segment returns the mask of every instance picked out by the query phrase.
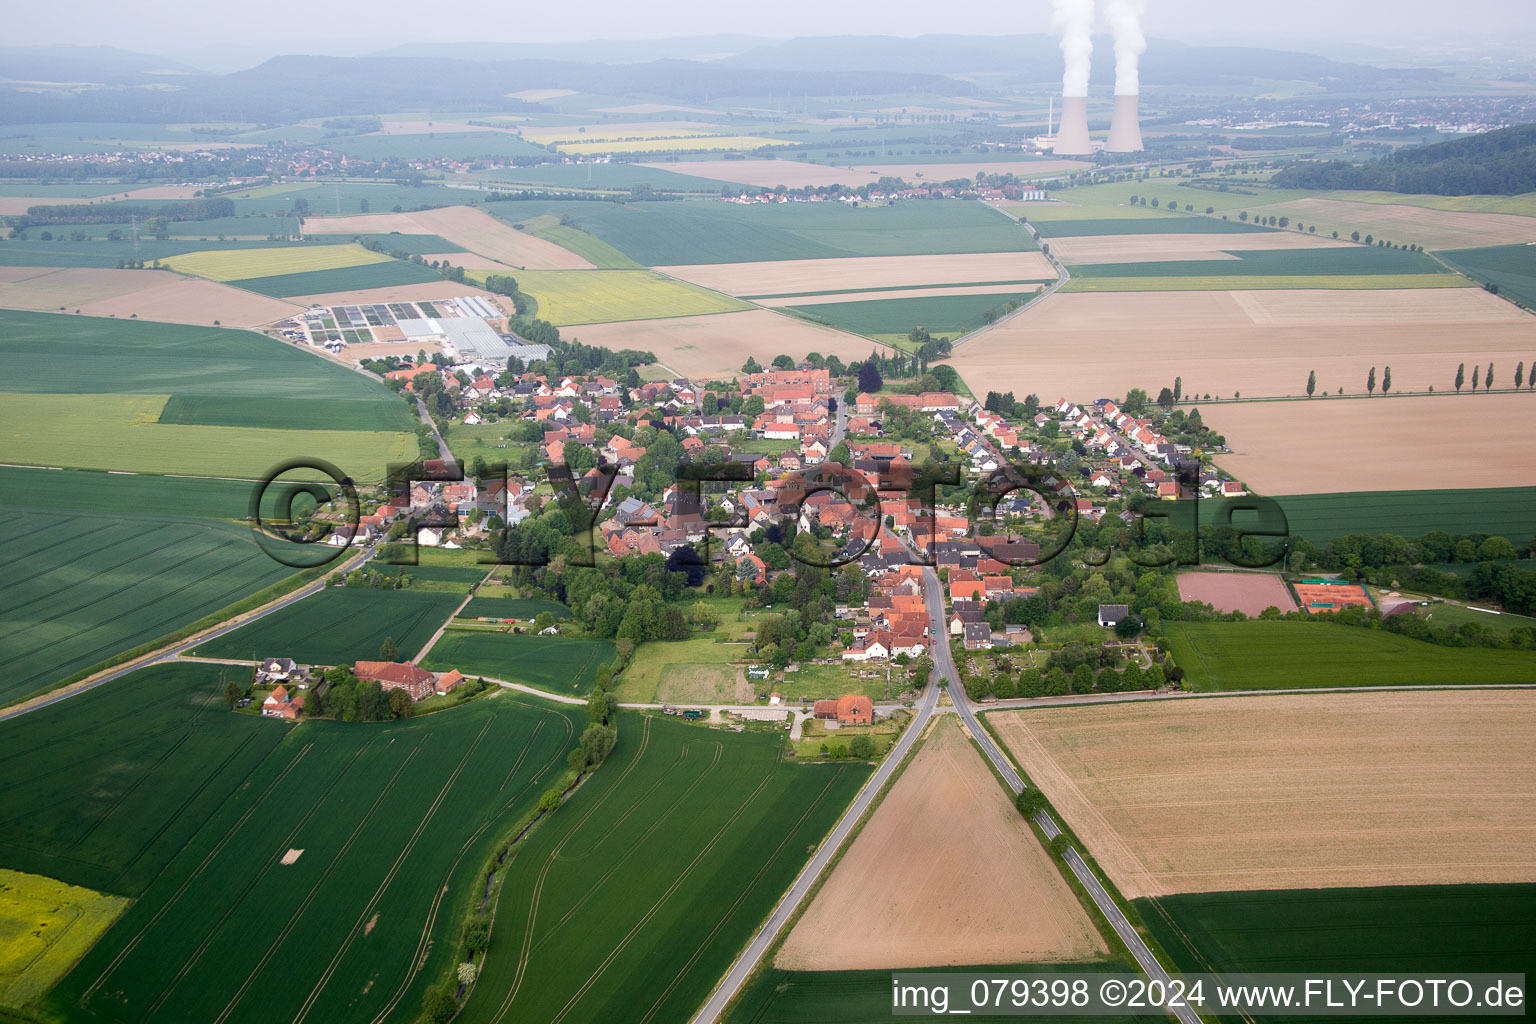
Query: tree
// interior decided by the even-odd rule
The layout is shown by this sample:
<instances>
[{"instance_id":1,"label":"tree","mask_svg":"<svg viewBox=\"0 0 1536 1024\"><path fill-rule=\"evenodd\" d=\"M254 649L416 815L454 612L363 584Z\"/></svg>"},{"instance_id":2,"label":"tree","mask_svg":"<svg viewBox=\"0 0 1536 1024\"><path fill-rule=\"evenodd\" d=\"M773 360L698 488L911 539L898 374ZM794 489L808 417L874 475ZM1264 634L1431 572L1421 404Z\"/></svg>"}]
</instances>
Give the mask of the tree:
<instances>
[{"instance_id":1,"label":"tree","mask_svg":"<svg viewBox=\"0 0 1536 1024\"><path fill-rule=\"evenodd\" d=\"M1015 796L1015 805L1020 814L1031 819L1045 808L1046 802L1043 794L1039 789L1032 787L1027 787Z\"/></svg>"},{"instance_id":2,"label":"tree","mask_svg":"<svg viewBox=\"0 0 1536 1024\"><path fill-rule=\"evenodd\" d=\"M1471 387L1474 393L1477 390L1480 377L1480 366L1476 365L1470 379Z\"/></svg>"},{"instance_id":3,"label":"tree","mask_svg":"<svg viewBox=\"0 0 1536 1024\"><path fill-rule=\"evenodd\" d=\"M1116 636L1123 639L1131 639L1140 634L1143 626L1142 620L1137 616L1129 614L1117 620L1115 627Z\"/></svg>"},{"instance_id":4,"label":"tree","mask_svg":"<svg viewBox=\"0 0 1536 1024\"><path fill-rule=\"evenodd\" d=\"M386 636L381 645L379 653L381 661L392 662L396 660L398 656L398 652L396 642L392 636Z\"/></svg>"},{"instance_id":5,"label":"tree","mask_svg":"<svg viewBox=\"0 0 1536 1024\"><path fill-rule=\"evenodd\" d=\"M422 1005L422 1018L429 1024L444 1024L454 1016L458 1007L452 992L445 988L433 988L424 995Z\"/></svg>"},{"instance_id":6,"label":"tree","mask_svg":"<svg viewBox=\"0 0 1536 1024\"><path fill-rule=\"evenodd\" d=\"M476 979L478 972L476 966L473 962L467 961L459 964L456 973L457 978L460 984L466 986L472 985Z\"/></svg>"},{"instance_id":7,"label":"tree","mask_svg":"<svg viewBox=\"0 0 1536 1024\"><path fill-rule=\"evenodd\" d=\"M1517 364L1517 368L1515 372L1514 383L1516 391L1520 389L1523 383L1524 367L1523 360Z\"/></svg>"},{"instance_id":8,"label":"tree","mask_svg":"<svg viewBox=\"0 0 1536 1024\"><path fill-rule=\"evenodd\" d=\"M1174 401L1177 402L1182 398L1182 378L1176 376L1172 391Z\"/></svg>"},{"instance_id":9,"label":"tree","mask_svg":"<svg viewBox=\"0 0 1536 1024\"><path fill-rule=\"evenodd\" d=\"M243 695L243 690L239 685L232 681L226 683L224 691L224 697L227 705L232 709L235 704Z\"/></svg>"},{"instance_id":10,"label":"tree","mask_svg":"<svg viewBox=\"0 0 1536 1024\"><path fill-rule=\"evenodd\" d=\"M875 747L872 737L866 734L860 734L852 737L849 742L848 750L851 757L860 760L867 760L873 757L875 753Z\"/></svg>"},{"instance_id":11,"label":"tree","mask_svg":"<svg viewBox=\"0 0 1536 1024\"><path fill-rule=\"evenodd\" d=\"M1174 405L1176 400L1171 389L1165 387L1160 390L1157 400L1157 403L1165 412L1171 410Z\"/></svg>"},{"instance_id":12,"label":"tree","mask_svg":"<svg viewBox=\"0 0 1536 1024\"><path fill-rule=\"evenodd\" d=\"M1065 670L1059 665L1050 670L1046 675L1044 682L1044 696L1066 696L1069 690L1069 678Z\"/></svg>"},{"instance_id":13,"label":"tree","mask_svg":"<svg viewBox=\"0 0 1536 1024\"><path fill-rule=\"evenodd\" d=\"M1494 365L1490 361L1484 380L1484 387L1485 391L1491 390L1494 377Z\"/></svg>"},{"instance_id":14,"label":"tree","mask_svg":"<svg viewBox=\"0 0 1536 1024\"><path fill-rule=\"evenodd\" d=\"M1367 381L1368 394L1373 395L1376 387L1376 369L1373 365L1369 371Z\"/></svg>"},{"instance_id":15,"label":"tree","mask_svg":"<svg viewBox=\"0 0 1536 1024\"><path fill-rule=\"evenodd\" d=\"M1085 694L1092 691L1094 682L1094 670L1086 663L1081 663L1073 671L1071 679L1071 689L1074 694Z\"/></svg>"},{"instance_id":16,"label":"tree","mask_svg":"<svg viewBox=\"0 0 1536 1024\"><path fill-rule=\"evenodd\" d=\"M1390 390L1392 381L1391 374L1391 370L1390 366L1386 366L1383 371L1382 384L1382 390L1385 396Z\"/></svg>"},{"instance_id":17,"label":"tree","mask_svg":"<svg viewBox=\"0 0 1536 1024\"><path fill-rule=\"evenodd\" d=\"M557 788L551 788L543 793L540 798L538 805L538 809L547 813L559 808L561 801L561 791Z\"/></svg>"},{"instance_id":18,"label":"tree","mask_svg":"<svg viewBox=\"0 0 1536 1024\"><path fill-rule=\"evenodd\" d=\"M1310 372L1306 387L1306 391L1308 398L1313 397L1316 387L1316 377L1315 370Z\"/></svg>"},{"instance_id":19,"label":"tree","mask_svg":"<svg viewBox=\"0 0 1536 1024\"><path fill-rule=\"evenodd\" d=\"M387 698L390 716L397 719L410 717L414 709L414 703L409 694L401 689L390 689Z\"/></svg>"},{"instance_id":20,"label":"tree","mask_svg":"<svg viewBox=\"0 0 1536 1024\"><path fill-rule=\"evenodd\" d=\"M794 360L786 354L780 354L774 358L772 365L775 369L782 370L792 370L795 366Z\"/></svg>"},{"instance_id":21,"label":"tree","mask_svg":"<svg viewBox=\"0 0 1536 1024\"><path fill-rule=\"evenodd\" d=\"M1456 391L1459 393L1465 382L1465 369L1464 362L1458 366L1454 382Z\"/></svg>"},{"instance_id":22,"label":"tree","mask_svg":"<svg viewBox=\"0 0 1536 1024\"><path fill-rule=\"evenodd\" d=\"M877 393L883 386L883 378L873 361L867 361L860 366L857 379L859 391L868 394Z\"/></svg>"}]
</instances>

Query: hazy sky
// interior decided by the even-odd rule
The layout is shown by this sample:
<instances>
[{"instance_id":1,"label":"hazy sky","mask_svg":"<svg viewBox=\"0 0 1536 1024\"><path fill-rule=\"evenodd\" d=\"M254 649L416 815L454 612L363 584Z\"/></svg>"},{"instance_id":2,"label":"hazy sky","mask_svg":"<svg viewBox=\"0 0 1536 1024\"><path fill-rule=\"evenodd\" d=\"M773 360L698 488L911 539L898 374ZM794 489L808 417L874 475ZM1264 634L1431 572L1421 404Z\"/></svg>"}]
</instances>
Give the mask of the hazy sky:
<instances>
[{"instance_id":1,"label":"hazy sky","mask_svg":"<svg viewBox=\"0 0 1536 1024\"><path fill-rule=\"evenodd\" d=\"M251 6L209 5L203 0L158 0L154 3L125 3L120 0L77 0L73 2L12 4L5 19L7 44L101 44L157 53L177 53L206 48L258 47L284 53L358 53L415 40L437 41L574 42L593 38L634 39L726 33L772 36L858 34L917 35L930 32L1005 34L1049 31L1049 0L978 0L953 8L953 20L938 22L931 3L838 4L817 0L778 0L770 5L697 0L590 0L578 5L492 0L464 0L438 13L410 0L268 0ZM1389 44L1413 35L1423 39L1477 36L1506 40L1536 33L1536 0L1287 0L1148 0L1147 33L1198 42L1264 43L1301 49L1308 41L1331 49L1340 44Z\"/></svg>"}]
</instances>

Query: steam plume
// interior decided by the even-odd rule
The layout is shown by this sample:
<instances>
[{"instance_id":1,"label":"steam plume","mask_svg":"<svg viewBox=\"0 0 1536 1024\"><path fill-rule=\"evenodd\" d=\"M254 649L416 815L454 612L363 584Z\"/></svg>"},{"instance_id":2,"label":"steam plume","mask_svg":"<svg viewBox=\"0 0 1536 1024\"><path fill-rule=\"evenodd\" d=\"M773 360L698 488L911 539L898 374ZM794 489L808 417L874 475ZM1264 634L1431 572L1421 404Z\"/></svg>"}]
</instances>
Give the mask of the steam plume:
<instances>
[{"instance_id":1,"label":"steam plume","mask_svg":"<svg viewBox=\"0 0 1536 1024\"><path fill-rule=\"evenodd\" d=\"M1063 94L1067 97L1084 97L1088 96L1092 49L1092 25L1094 13L1094 0L1053 0L1053 27L1061 33L1061 48L1065 61L1065 72L1063 82Z\"/></svg>"},{"instance_id":2,"label":"steam plume","mask_svg":"<svg viewBox=\"0 0 1536 1024\"><path fill-rule=\"evenodd\" d=\"M1146 8L1146 0L1109 0L1106 13L1113 34L1116 57L1116 96L1130 96L1139 95L1139 59L1148 46L1141 27L1141 20Z\"/></svg>"}]
</instances>

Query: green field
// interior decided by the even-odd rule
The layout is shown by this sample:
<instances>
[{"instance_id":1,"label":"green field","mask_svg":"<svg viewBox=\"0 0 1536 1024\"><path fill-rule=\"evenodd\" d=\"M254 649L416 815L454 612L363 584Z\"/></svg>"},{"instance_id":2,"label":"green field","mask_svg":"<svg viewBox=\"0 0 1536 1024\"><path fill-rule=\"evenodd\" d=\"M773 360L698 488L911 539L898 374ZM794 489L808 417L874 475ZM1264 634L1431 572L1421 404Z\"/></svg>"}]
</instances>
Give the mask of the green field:
<instances>
[{"instance_id":1,"label":"green field","mask_svg":"<svg viewBox=\"0 0 1536 1024\"><path fill-rule=\"evenodd\" d=\"M934 334L959 335L983 326L983 314L990 309L1001 315L1005 303L1011 300L1022 304L1035 296L1033 291L1026 293L1002 291L994 294L947 295L819 304L785 307L787 311L808 320L865 335L906 333L921 324Z\"/></svg>"},{"instance_id":2,"label":"green field","mask_svg":"<svg viewBox=\"0 0 1536 1024\"><path fill-rule=\"evenodd\" d=\"M1222 260L1157 261L1070 266L1074 276L1097 278L1198 277L1244 277L1418 275L1446 275L1447 271L1427 254L1398 249L1362 246L1307 249L1236 251L1228 253L1234 259Z\"/></svg>"},{"instance_id":3,"label":"green field","mask_svg":"<svg viewBox=\"0 0 1536 1024\"><path fill-rule=\"evenodd\" d=\"M587 190L628 190L636 185L647 184L658 191L719 195L720 182L667 170L621 162L598 164L542 164L534 166L497 169L485 175L483 181L500 185L520 185L551 186Z\"/></svg>"},{"instance_id":4,"label":"green field","mask_svg":"<svg viewBox=\"0 0 1536 1024\"><path fill-rule=\"evenodd\" d=\"M387 251L423 255L438 255L465 252L462 247L435 234L404 234L397 231L386 234L323 234L311 233L306 236L311 242L325 244L337 244L350 242L356 239L366 243L378 243Z\"/></svg>"},{"instance_id":5,"label":"green field","mask_svg":"<svg viewBox=\"0 0 1536 1024\"><path fill-rule=\"evenodd\" d=\"M731 1013L723 1019L728 1024L886 1024L892 1019L891 970L849 971L785 971L769 965L754 975L742 992ZM1112 962L1077 965L1052 964L930 968L900 971L902 976L980 970L989 973L1022 973L1045 976L1085 972L1110 973L1130 970ZM1103 1024L1110 1022L1166 1022L1166 1016L1095 1017L1074 1015L1070 1020ZM1018 1021L1020 1017L967 1013L967 1020L997 1022Z\"/></svg>"},{"instance_id":6,"label":"green field","mask_svg":"<svg viewBox=\"0 0 1536 1024\"><path fill-rule=\"evenodd\" d=\"M274 429L377 431L413 431L417 421L403 402L355 399L337 400L307 398L172 394L156 420L162 424L200 425Z\"/></svg>"},{"instance_id":7,"label":"green field","mask_svg":"<svg viewBox=\"0 0 1536 1024\"><path fill-rule=\"evenodd\" d=\"M616 651L611 640L575 639L461 629L448 629L420 664L436 672L457 668L467 676L489 677L566 695L584 695L590 691L599 667L614 660Z\"/></svg>"},{"instance_id":8,"label":"green field","mask_svg":"<svg viewBox=\"0 0 1536 1024\"><path fill-rule=\"evenodd\" d=\"M1134 901L1143 919L1181 972L1370 972L1441 977L1448 973L1497 972L1536 974L1536 885L1458 885L1183 894ZM1422 1020L1463 1019L1423 1016ZM1338 1019L1286 1017L1273 1019Z\"/></svg>"},{"instance_id":9,"label":"green field","mask_svg":"<svg viewBox=\"0 0 1536 1024\"><path fill-rule=\"evenodd\" d=\"M533 834L512 860L498 899L493 944L485 969L459 1019L464 1024L565 1019L620 1024L685 1021L692 1015L866 778L867 765L785 765L779 736L764 733L720 734L665 718L630 716L613 755L552 820Z\"/></svg>"},{"instance_id":10,"label":"green field","mask_svg":"<svg viewBox=\"0 0 1536 1024\"><path fill-rule=\"evenodd\" d=\"M483 581L491 567L454 566L425 564L417 565L390 565L375 560L368 563L367 570L392 579L408 575L415 581L446 584L459 584L459 593L467 593L471 585Z\"/></svg>"},{"instance_id":11,"label":"green field","mask_svg":"<svg viewBox=\"0 0 1536 1024\"><path fill-rule=\"evenodd\" d=\"M1233 220L1191 216L1153 216L1118 218L1100 217L1071 220L1044 219L1031 221L1042 238L1140 234L1213 234L1248 233L1271 230Z\"/></svg>"},{"instance_id":12,"label":"green field","mask_svg":"<svg viewBox=\"0 0 1536 1024\"><path fill-rule=\"evenodd\" d=\"M6 458L14 463L145 473L166 473L259 479L281 461L299 456L317 456L336 464L343 472L361 480L383 480L387 465L412 461L418 450L413 436L401 431L270 429L166 423L159 419L169 395L48 395L0 393L0 433L7 441Z\"/></svg>"},{"instance_id":13,"label":"green field","mask_svg":"<svg viewBox=\"0 0 1536 1024\"><path fill-rule=\"evenodd\" d=\"M65 395L89 393L209 394L291 398L374 399L398 405L401 399L379 382L259 334L237 330L0 309L0 378L6 391ZM60 353L69 353L69 372L59 372Z\"/></svg>"},{"instance_id":14,"label":"green field","mask_svg":"<svg viewBox=\"0 0 1536 1024\"><path fill-rule=\"evenodd\" d=\"M103 239L76 242L58 239L44 241L34 235L27 239L0 240L0 266L82 267L87 268L116 268L125 260L143 260L146 264L183 254L214 249L225 251L246 251L291 246L291 241L244 240L219 242L202 241L141 239L136 246L131 237L121 241L110 241Z\"/></svg>"},{"instance_id":15,"label":"green field","mask_svg":"<svg viewBox=\"0 0 1536 1024\"><path fill-rule=\"evenodd\" d=\"M753 309L752 304L644 269L640 270L518 270L516 277L520 289L535 298L538 304L537 316L559 326L697 315ZM470 278L483 280L488 271L470 271Z\"/></svg>"},{"instance_id":16,"label":"green field","mask_svg":"<svg viewBox=\"0 0 1536 1024\"><path fill-rule=\"evenodd\" d=\"M477 597L472 598L460 615L469 618L515 618L525 620L534 618L541 613L548 612L558 619L571 617L570 609L558 602L532 599Z\"/></svg>"},{"instance_id":17,"label":"green field","mask_svg":"<svg viewBox=\"0 0 1536 1024\"><path fill-rule=\"evenodd\" d=\"M528 225L528 229L537 236L554 243L588 260L595 267L601 269L639 269L641 265L607 243L586 232L572 226L559 224L553 217L540 217Z\"/></svg>"},{"instance_id":18,"label":"green field","mask_svg":"<svg viewBox=\"0 0 1536 1024\"><path fill-rule=\"evenodd\" d=\"M289 210L297 199L305 200L316 217L353 215L365 212L382 213L398 209L408 211L477 202L486 194L470 190L431 184L417 186L359 182L310 182L277 184L228 194L234 199L238 213L271 213ZM324 231L324 220L312 219L307 221L307 228Z\"/></svg>"},{"instance_id":19,"label":"green field","mask_svg":"<svg viewBox=\"0 0 1536 1024\"><path fill-rule=\"evenodd\" d=\"M1390 533L1412 538L1437 529L1452 533L1480 532L1501 535L1520 545L1536 535L1536 487L1493 489L1343 493L1285 496L1276 499L1286 514L1289 531L1321 547L1335 536ZM1200 502L1201 522L1214 523L1229 505L1242 503L1237 499L1217 499Z\"/></svg>"},{"instance_id":20,"label":"green field","mask_svg":"<svg viewBox=\"0 0 1536 1024\"><path fill-rule=\"evenodd\" d=\"M146 1019L264 1024L276 1020L328 1021L414 1018L426 985L457 961L457 921L487 859L544 788L561 775L580 712L503 693L425 718L373 725L319 721L290 726L225 711L214 669L177 667L175 671L202 673L168 694L183 706L127 729L115 719L96 734L109 744L144 744L150 761L167 755L164 739L190 738L168 755L182 770L163 790L141 776L123 815L138 807L150 812L136 833L142 843L156 823L173 825L152 847L168 862L121 920L47 999L45 1016L129 1023ZM29 788L8 787L7 800L34 802L45 819L71 814L94 781L59 769L65 758L89 756L89 743L56 743L51 775ZM68 866L68 845L60 840L55 859ZM131 680L123 689L138 695L142 688Z\"/></svg>"},{"instance_id":21,"label":"green field","mask_svg":"<svg viewBox=\"0 0 1536 1024\"><path fill-rule=\"evenodd\" d=\"M394 286L441 282L442 275L428 267L400 260L388 260L383 262L340 268L236 280L227 283L261 294L282 298Z\"/></svg>"},{"instance_id":22,"label":"green field","mask_svg":"<svg viewBox=\"0 0 1536 1024\"><path fill-rule=\"evenodd\" d=\"M271 235L275 244L293 245L293 238L301 231L298 218L273 215L247 215L194 220L169 221L166 226L167 239L197 240L202 243L197 248L201 250L209 249L209 242L217 243L231 239L268 240ZM115 223L107 222L65 228L66 232L82 230L91 238L105 240L112 230L120 231L123 237L131 238L135 227L127 213L123 213L124 220ZM143 233L142 220L137 229Z\"/></svg>"},{"instance_id":23,"label":"green field","mask_svg":"<svg viewBox=\"0 0 1536 1024\"><path fill-rule=\"evenodd\" d=\"M352 267L388 262L390 258L352 243L330 245L309 245L250 250L212 250L188 253L165 261L166 265L177 272L224 282Z\"/></svg>"},{"instance_id":24,"label":"green field","mask_svg":"<svg viewBox=\"0 0 1536 1024\"><path fill-rule=\"evenodd\" d=\"M0 505L7 513L0 529L0 568L7 582L0 594L0 645L6 650L8 671L0 679L0 704L19 699L126 650L159 638L290 575L295 571L271 559L253 542L248 528L234 524L162 514L163 501L131 499L131 492L115 491L113 511L74 511L46 503L31 507ZM26 470L5 470L7 484L28 480ZM76 474L52 473L47 477L72 477Z\"/></svg>"},{"instance_id":25,"label":"green field","mask_svg":"<svg viewBox=\"0 0 1536 1024\"><path fill-rule=\"evenodd\" d=\"M399 660L412 659L463 598L451 593L382 590L374 588L329 587L318 593L231 632L201 644L190 653L197 657L254 660L270 657L289 657L301 662L328 665L350 664L358 660L379 660L381 643L387 638L395 639Z\"/></svg>"},{"instance_id":26,"label":"green field","mask_svg":"<svg viewBox=\"0 0 1536 1024\"><path fill-rule=\"evenodd\" d=\"M18 467L0 467L0 490L5 504L20 507L93 511L113 511L131 514L167 514L214 519L236 519L246 515L252 485L246 482L208 478L182 478L147 475L110 474L96 471L58 471Z\"/></svg>"},{"instance_id":27,"label":"green field","mask_svg":"<svg viewBox=\"0 0 1536 1024\"><path fill-rule=\"evenodd\" d=\"M324 147L364 160L410 159L442 159L468 161L483 158L492 158L548 155L546 150L509 133L492 131L478 132L452 131L426 134L373 134L342 139L325 140Z\"/></svg>"},{"instance_id":28,"label":"green field","mask_svg":"<svg viewBox=\"0 0 1536 1024\"><path fill-rule=\"evenodd\" d=\"M1319 622L1249 620L1244 622L1165 622L1162 627L1175 662L1187 672L1187 682L1197 691L1415 684L1536 683L1536 652L1442 647L1383 631Z\"/></svg>"},{"instance_id":29,"label":"green field","mask_svg":"<svg viewBox=\"0 0 1536 1024\"><path fill-rule=\"evenodd\" d=\"M1441 252L1437 255L1456 268L1479 282L1498 285L1501 293L1517 300L1529 308L1536 308L1536 243Z\"/></svg>"},{"instance_id":30,"label":"green field","mask_svg":"<svg viewBox=\"0 0 1536 1024\"><path fill-rule=\"evenodd\" d=\"M1004 215L980 203L957 200L935 200L853 208L839 202L743 206L714 201L685 201L634 203L528 201L485 204L487 210L510 222L528 220L539 214L570 214L575 224L644 266L658 266L840 257L1025 251L1037 248L1029 233Z\"/></svg>"}]
</instances>

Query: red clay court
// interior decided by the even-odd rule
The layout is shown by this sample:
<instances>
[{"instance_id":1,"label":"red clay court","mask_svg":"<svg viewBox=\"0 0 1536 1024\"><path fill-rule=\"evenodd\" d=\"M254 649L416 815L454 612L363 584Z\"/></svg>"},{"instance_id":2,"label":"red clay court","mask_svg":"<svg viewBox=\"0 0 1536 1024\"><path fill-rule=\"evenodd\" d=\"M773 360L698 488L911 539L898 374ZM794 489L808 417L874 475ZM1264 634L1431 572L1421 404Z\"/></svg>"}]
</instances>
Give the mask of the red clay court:
<instances>
[{"instance_id":1,"label":"red clay court","mask_svg":"<svg viewBox=\"0 0 1536 1024\"><path fill-rule=\"evenodd\" d=\"M1283 613L1297 611L1297 606L1285 584L1277 575L1261 573L1221 572L1198 571L1181 574L1178 578L1178 588L1182 600L1203 602L1222 612L1240 611L1249 616L1257 616L1268 607L1276 607Z\"/></svg>"},{"instance_id":2,"label":"red clay court","mask_svg":"<svg viewBox=\"0 0 1536 1024\"><path fill-rule=\"evenodd\" d=\"M1374 603L1362 585L1342 582L1316 580L1293 584L1294 588L1302 607L1311 614L1339 611L1348 606L1374 607Z\"/></svg>"}]
</instances>

